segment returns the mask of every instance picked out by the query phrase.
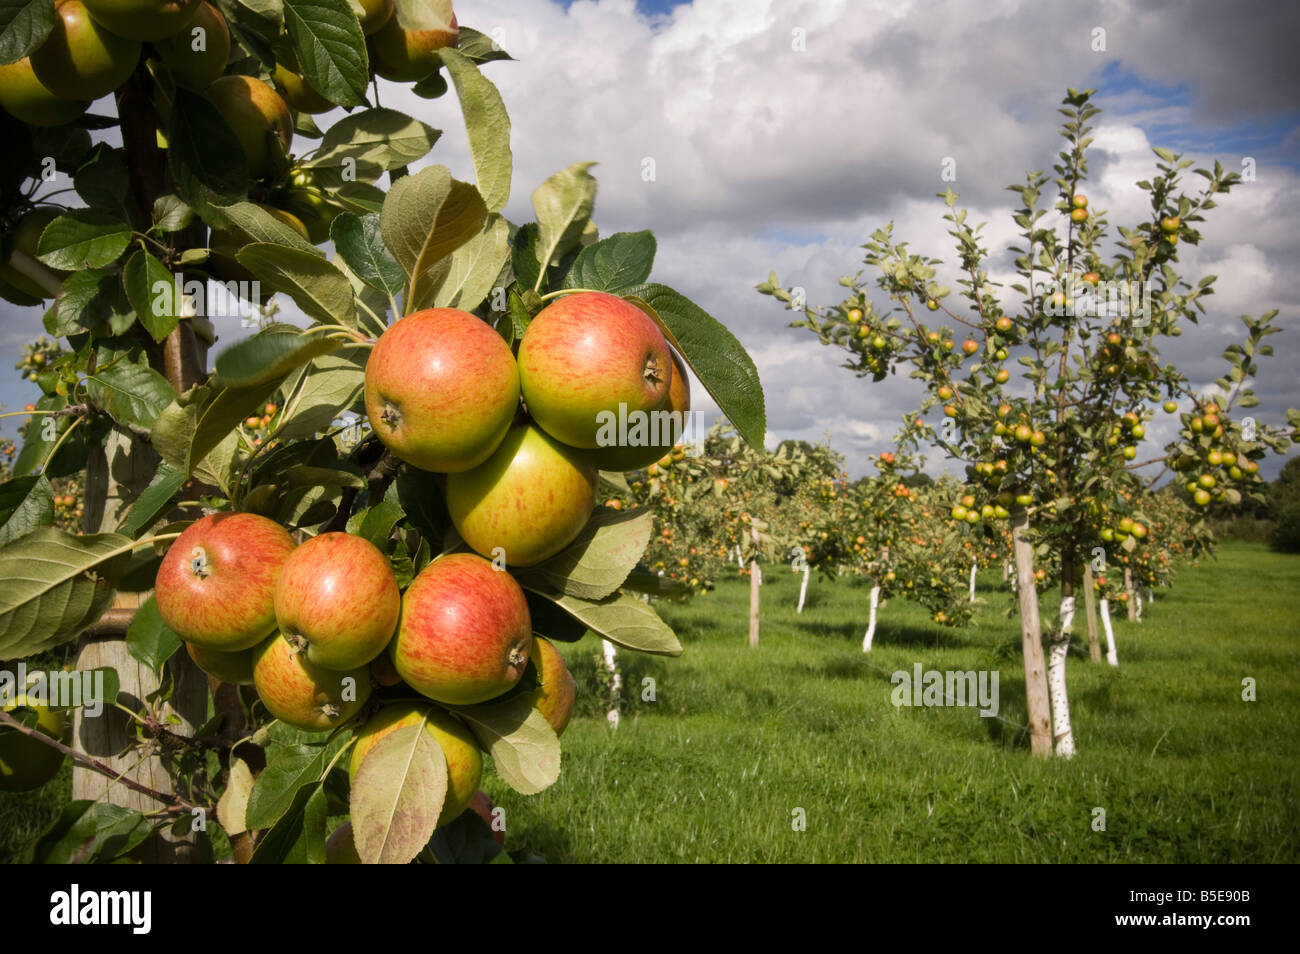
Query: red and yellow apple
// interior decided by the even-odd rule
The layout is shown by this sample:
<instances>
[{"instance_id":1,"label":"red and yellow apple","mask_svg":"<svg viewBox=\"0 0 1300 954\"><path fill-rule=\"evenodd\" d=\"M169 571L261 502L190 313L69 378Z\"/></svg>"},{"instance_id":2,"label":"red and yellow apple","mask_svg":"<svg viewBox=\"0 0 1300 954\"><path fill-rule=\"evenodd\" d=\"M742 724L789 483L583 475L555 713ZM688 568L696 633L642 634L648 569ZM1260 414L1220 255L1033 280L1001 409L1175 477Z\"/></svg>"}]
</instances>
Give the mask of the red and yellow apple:
<instances>
[{"instance_id":1,"label":"red and yellow apple","mask_svg":"<svg viewBox=\"0 0 1300 954\"><path fill-rule=\"evenodd\" d=\"M437 52L446 47L455 47L458 42L458 25L449 0L424 0L424 2L397 3L395 11L370 37L371 62L377 76L403 83L415 82L427 77L442 65Z\"/></svg>"},{"instance_id":2,"label":"red and yellow apple","mask_svg":"<svg viewBox=\"0 0 1300 954\"><path fill-rule=\"evenodd\" d=\"M192 643L186 643L187 653L195 664L206 674L220 681L236 685L253 685L253 662L254 650L250 649L233 652L225 652L204 648Z\"/></svg>"},{"instance_id":3,"label":"red and yellow apple","mask_svg":"<svg viewBox=\"0 0 1300 954\"><path fill-rule=\"evenodd\" d=\"M370 697L372 689L368 668L364 666L349 672L328 670L313 664L277 632L268 637L255 651L253 676L258 695L272 716L293 727L309 731L328 731L345 722L357 713Z\"/></svg>"},{"instance_id":4,"label":"red and yellow apple","mask_svg":"<svg viewBox=\"0 0 1300 954\"><path fill-rule=\"evenodd\" d=\"M591 458L599 470L623 472L639 469L652 463L671 450L684 429L686 417L690 410L690 391L689 378L684 364L676 352L671 352L674 365L667 404L659 410L650 412L645 418L647 443L633 443L632 421L629 425L627 443L622 446L615 445L599 447L591 453Z\"/></svg>"},{"instance_id":5,"label":"red and yellow apple","mask_svg":"<svg viewBox=\"0 0 1300 954\"><path fill-rule=\"evenodd\" d=\"M568 669L561 654L549 640L539 636L534 636L533 662L538 671L541 684L531 695L534 707L545 717L557 736L563 733L572 716L576 695L574 678Z\"/></svg>"}]
</instances>

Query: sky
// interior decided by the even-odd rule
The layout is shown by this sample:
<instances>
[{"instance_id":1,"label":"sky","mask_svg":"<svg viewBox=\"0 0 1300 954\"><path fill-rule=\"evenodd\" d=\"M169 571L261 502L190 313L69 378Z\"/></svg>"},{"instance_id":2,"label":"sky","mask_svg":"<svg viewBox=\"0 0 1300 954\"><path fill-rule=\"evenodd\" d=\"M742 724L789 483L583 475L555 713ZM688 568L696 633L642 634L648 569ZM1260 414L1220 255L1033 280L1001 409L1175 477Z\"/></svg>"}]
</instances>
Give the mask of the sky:
<instances>
[{"instance_id":1,"label":"sky","mask_svg":"<svg viewBox=\"0 0 1300 954\"><path fill-rule=\"evenodd\" d=\"M872 3L865 0L573 0L463 0L455 5L459 22L492 35L518 61L487 64L511 115L515 170L507 216L517 224L533 219L529 195L547 176L577 161L594 161L599 190L594 218L602 234L651 228L659 245L653 280L675 287L728 326L754 357L767 395L768 441L830 439L855 477L873 471L869 458L887 449L904 413L920 402L919 384L902 375L875 385L843 368L844 353L789 325L791 313L753 287L775 269L784 285L804 287L812 304L835 304L843 298L839 278L863 270L861 244L888 221L915 251L943 260L939 278L953 285L954 251L936 194L951 186L984 232L992 278L1011 282L1012 184L1028 170L1049 170L1060 146L1058 107L1067 87L1096 88L1097 117L1086 194L1116 224L1146 220L1145 195L1133 183L1156 174L1152 146L1173 147L1201 166L1254 167L1254 181L1235 188L1208 214L1201 246L1180 245L1178 269L1191 283L1208 273L1220 276L1199 327L1162 345L1162 353L1201 389L1223 373L1222 349L1241 336L1240 315L1279 310L1275 355L1261 366L1257 420L1281 425L1286 408L1300 405L1300 293L1294 280L1300 248L1300 75L1293 60L1300 5L1265 2L1059 2L1055 0ZM464 129L453 95L429 102L384 83L381 103L406 111L444 132L425 164L444 163L459 179L474 180ZM0 357L12 363L22 343L40 333L40 311L0 304ZM0 402L14 410L35 397L13 374L0 369ZM1171 435L1174 419L1158 415L1147 436L1156 447ZM226 345L242 332L228 318L217 330ZM955 162L956 182L940 179L945 159ZM714 408L697 386L697 407ZM936 452L927 469L946 469Z\"/></svg>"}]
</instances>

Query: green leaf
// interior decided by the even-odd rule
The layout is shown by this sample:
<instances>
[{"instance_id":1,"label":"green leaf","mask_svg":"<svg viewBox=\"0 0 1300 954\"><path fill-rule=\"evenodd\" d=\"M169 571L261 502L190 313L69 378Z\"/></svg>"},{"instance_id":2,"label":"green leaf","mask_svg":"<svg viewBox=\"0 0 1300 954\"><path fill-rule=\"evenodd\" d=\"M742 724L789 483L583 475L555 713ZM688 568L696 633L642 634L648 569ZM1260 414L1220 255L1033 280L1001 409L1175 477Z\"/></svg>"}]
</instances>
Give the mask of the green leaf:
<instances>
[{"instance_id":1,"label":"green leaf","mask_svg":"<svg viewBox=\"0 0 1300 954\"><path fill-rule=\"evenodd\" d=\"M78 168L74 176L74 188L89 207L101 210L123 220L128 220L126 198L129 193L129 175L123 151L101 143L95 149L85 163Z\"/></svg>"},{"instance_id":2,"label":"green leaf","mask_svg":"<svg viewBox=\"0 0 1300 954\"><path fill-rule=\"evenodd\" d=\"M0 548L0 578L6 581L0 592L0 658L19 659L74 639L101 615L114 595L114 582L127 562L129 539L115 533L74 536L47 526L32 532Z\"/></svg>"},{"instance_id":3,"label":"green leaf","mask_svg":"<svg viewBox=\"0 0 1300 954\"><path fill-rule=\"evenodd\" d=\"M240 250L235 258L273 291L287 294L309 316L324 323L342 323L351 327L355 322L355 307L351 285L340 270L316 253L269 243L253 243Z\"/></svg>"},{"instance_id":4,"label":"green leaf","mask_svg":"<svg viewBox=\"0 0 1300 954\"><path fill-rule=\"evenodd\" d=\"M50 267L71 271L102 267L115 261L130 243L131 233L129 226L120 219L99 210L78 210L55 218L43 231L37 246L37 258Z\"/></svg>"},{"instance_id":5,"label":"green leaf","mask_svg":"<svg viewBox=\"0 0 1300 954\"><path fill-rule=\"evenodd\" d=\"M470 152L479 191L489 212L501 212L509 198L513 160L510 145L511 124L499 91L491 81L481 74L474 62L450 46L438 52L447 69L458 95L467 130Z\"/></svg>"},{"instance_id":6,"label":"green leaf","mask_svg":"<svg viewBox=\"0 0 1300 954\"><path fill-rule=\"evenodd\" d=\"M461 25L458 30L458 41L456 49L458 53L476 63L482 63L497 60L515 60L499 46L493 38L477 30Z\"/></svg>"},{"instance_id":7,"label":"green leaf","mask_svg":"<svg viewBox=\"0 0 1300 954\"><path fill-rule=\"evenodd\" d=\"M162 514L175 494L181 489L187 478L183 472L165 461L160 466L149 484L135 501L118 531L133 538Z\"/></svg>"},{"instance_id":8,"label":"green leaf","mask_svg":"<svg viewBox=\"0 0 1300 954\"><path fill-rule=\"evenodd\" d=\"M286 246L323 258L325 254L293 228L258 205L250 202L239 202L211 210L214 218L219 216L230 227L244 237L245 244L262 243Z\"/></svg>"},{"instance_id":9,"label":"green leaf","mask_svg":"<svg viewBox=\"0 0 1300 954\"><path fill-rule=\"evenodd\" d=\"M284 864L294 862L306 862L303 830L306 806L316 791L310 786L304 786L298 790L288 811L258 841L251 860L252 864Z\"/></svg>"},{"instance_id":10,"label":"green leaf","mask_svg":"<svg viewBox=\"0 0 1300 954\"><path fill-rule=\"evenodd\" d=\"M330 101L343 106L358 106L365 102L365 94L369 76L369 66L365 42L357 17L347 0L283 0L284 21L304 77L313 88Z\"/></svg>"},{"instance_id":11,"label":"green leaf","mask_svg":"<svg viewBox=\"0 0 1300 954\"><path fill-rule=\"evenodd\" d=\"M559 554L534 567L516 573L522 585L531 584L588 600L601 600L616 591L641 559L649 542L654 520L653 510L616 511L600 508L575 540Z\"/></svg>"},{"instance_id":12,"label":"green leaf","mask_svg":"<svg viewBox=\"0 0 1300 954\"><path fill-rule=\"evenodd\" d=\"M329 801L323 784L315 789L307 801L303 811L303 836L304 847L308 862L314 864L322 864L326 862L325 849L326 845Z\"/></svg>"},{"instance_id":13,"label":"green leaf","mask_svg":"<svg viewBox=\"0 0 1300 954\"><path fill-rule=\"evenodd\" d=\"M49 526L54 520L53 491L47 476L41 475L19 477L0 484L0 547L43 526Z\"/></svg>"},{"instance_id":14,"label":"green leaf","mask_svg":"<svg viewBox=\"0 0 1300 954\"><path fill-rule=\"evenodd\" d=\"M374 545L382 552L387 553L389 538L395 525L404 515L401 507L394 502L385 500L366 511L359 530L359 535Z\"/></svg>"},{"instance_id":15,"label":"green leaf","mask_svg":"<svg viewBox=\"0 0 1300 954\"><path fill-rule=\"evenodd\" d=\"M168 162L181 199L191 206L200 209L222 198L237 202L246 193L248 176L248 161L234 133L213 104L200 94L179 88L174 91L168 135ZM213 148L213 143L221 143L223 148Z\"/></svg>"},{"instance_id":16,"label":"green leaf","mask_svg":"<svg viewBox=\"0 0 1300 954\"><path fill-rule=\"evenodd\" d=\"M350 798L350 812L356 848L363 864L407 864L416 857L432 837L446 796L448 780L446 758L422 719L419 724L402 727L380 738L366 754L353 780Z\"/></svg>"},{"instance_id":17,"label":"green leaf","mask_svg":"<svg viewBox=\"0 0 1300 954\"><path fill-rule=\"evenodd\" d=\"M126 298L119 276L106 270L89 269L77 271L65 279L52 307L46 314L43 322L47 332L56 337L64 337L105 324L116 333L121 333L134 320L134 314Z\"/></svg>"},{"instance_id":18,"label":"green leaf","mask_svg":"<svg viewBox=\"0 0 1300 954\"><path fill-rule=\"evenodd\" d=\"M398 111L380 108L361 111L336 121L325 133L315 157L305 164L332 186L349 178L372 181L382 172L411 165L426 156L440 136L441 132Z\"/></svg>"},{"instance_id":19,"label":"green leaf","mask_svg":"<svg viewBox=\"0 0 1300 954\"><path fill-rule=\"evenodd\" d=\"M470 864L513 863L510 857L496 841L491 827L476 811L468 810L436 831L430 844L435 857L440 864Z\"/></svg>"},{"instance_id":20,"label":"green leaf","mask_svg":"<svg viewBox=\"0 0 1300 954\"><path fill-rule=\"evenodd\" d=\"M406 514L411 525L421 531L437 552L441 552L444 535L452 525L445 506L445 499L436 477L428 472L407 466L402 468L389 492L388 499L395 497Z\"/></svg>"},{"instance_id":21,"label":"green leaf","mask_svg":"<svg viewBox=\"0 0 1300 954\"><path fill-rule=\"evenodd\" d=\"M573 596L557 596L529 587L552 601L567 613L606 639L626 648L650 654L676 656L681 654L682 648L674 632L665 624L648 604L629 594L621 592L598 602L586 600Z\"/></svg>"},{"instance_id":22,"label":"green leaf","mask_svg":"<svg viewBox=\"0 0 1300 954\"><path fill-rule=\"evenodd\" d=\"M580 288L616 294L628 287L646 282L650 275L657 247L653 234L649 230L631 233L617 233L583 248L578 254L562 285L565 288Z\"/></svg>"},{"instance_id":23,"label":"green leaf","mask_svg":"<svg viewBox=\"0 0 1300 954\"><path fill-rule=\"evenodd\" d=\"M451 307L472 312L491 293L502 268L509 258L508 229L503 216L491 214L482 232L452 254L449 267L436 290L432 303L436 307Z\"/></svg>"},{"instance_id":24,"label":"green leaf","mask_svg":"<svg viewBox=\"0 0 1300 954\"><path fill-rule=\"evenodd\" d=\"M331 236L337 252L352 272L368 286L395 297L401 293L405 278L403 270L383 243L379 214L361 216L346 211L336 217L331 226Z\"/></svg>"},{"instance_id":25,"label":"green leaf","mask_svg":"<svg viewBox=\"0 0 1300 954\"><path fill-rule=\"evenodd\" d=\"M148 600L138 609L126 633L126 644L130 655L156 673L160 672L163 666L182 645L181 637L169 628L163 621L154 596L150 596Z\"/></svg>"},{"instance_id":26,"label":"green leaf","mask_svg":"<svg viewBox=\"0 0 1300 954\"><path fill-rule=\"evenodd\" d=\"M695 372L700 381L744 439L753 447L763 448L766 431L764 396L756 367L744 348L725 326L673 289L653 283L625 289L624 297L641 307L658 323L668 339Z\"/></svg>"},{"instance_id":27,"label":"green leaf","mask_svg":"<svg viewBox=\"0 0 1300 954\"><path fill-rule=\"evenodd\" d=\"M497 773L513 790L526 795L535 794L546 789L558 779L561 766L561 751L559 741L550 725L527 696L521 695L501 703L456 708L456 712L465 719L479 742L490 752Z\"/></svg>"},{"instance_id":28,"label":"green leaf","mask_svg":"<svg viewBox=\"0 0 1300 954\"><path fill-rule=\"evenodd\" d=\"M530 290L536 287L541 268L537 250L539 228L536 223L528 223L517 229L512 239L511 254L512 267L521 288Z\"/></svg>"},{"instance_id":29,"label":"green leaf","mask_svg":"<svg viewBox=\"0 0 1300 954\"><path fill-rule=\"evenodd\" d=\"M124 357L86 379L87 394L93 403L104 410L119 424L142 433L148 433L161 412L170 405L176 394L165 378L148 366L146 357L141 352L139 363Z\"/></svg>"},{"instance_id":30,"label":"green leaf","mask_svg":"<svg viewBox=\"0 0 1300 954\"><path fill-rule=\"evenodd\" d=\"M178 195L166 194L156 198L152 212L153 225L161 232L174 232L182 230L194 220L194 211Z\"/></svg>"},{"instance_id":31,"label":"green leaf","mask_svg":"<svg viewBox=\"0 0 1300 954\"><path fill-rule=\"evenodd\" d=\"M145 840L153 830L148 820L142 813L109 803L82 799L70 802L64 807L57 821L37 842L34 849L33 862L41 864L81 864L93 861L105 862L124 856Z\"/></svg>"},{"instance_id":32,"label":"green leaf","mask_svg":"<svg viewBox=\"0 0 1300 954\"><path fill-rule=\"evenodd\" d=\"M53 27L54 17L53 4L42 0L0 0L0 64L10 64L30 54L43 44Z\"/></svg>"},{"instance_id":33,"label":"green leaf","mask_svg":"<svg viewBox=\"0 0 1300 954\"><path fill-rule=\"evenodd\" d=\"M354 470L345 469L345 467L325 467L305 465L290 467L286 472L290 485L305 487L353 487L361 490L366 487L366 480Z\"/></svg>"},{"instance_id":34,"label":"green leaf","mask_svg":"<svg viewBox=\"0 0 1300 954\"><path fill-rule=\"evenodd\" d=\"M277 332L263 332L238 342L223 351L215 360L216 385L229 388L246 387L282 380L292 371L317 357L337 351L341 343L319 334L312 335Z\"/></svg>"},{"instance_id":35,"label":"green leaf","mask_svg":"<svg viewBox=\"0 0 1300 954\"><path fill-rule=\"evenodd\" d=\"M283 412L282 423L275 429L275 436L287 440L310 437L330 427L345 411L357 409L364 389L364 355L353 349L344 355L332 354L316 358L308 370L305 378L293 394Z\"/></svg>"},{"instance_id":36,"label":"green leaf","mask_svg":"<svg viewBox=\"0 0 1300 954\"><path fill-rule=\"evenodd\" d=\"M298 745L274 749L265 768L257 778L249 798L244 820L249 830L261 830L270 828L290 811L301 790L315 785L320 782L330 751L324 746Z\"/></svg>"},{"instance_id":37,"label":"green leaf","mask_svg":"<svg viewBox=\"0 0 1300 954\"><path fill-rule=\"evenodd\" d=\"M582 162L573 164L550 177L532 193L532 202L539 229L537 245L537 259L546 265L556 264L577 246L593 212L597 186L595 178L586 172L595 162Z\"/></svg>"},{"instance_id":38,"label":"green leaf","mask_svg":"<svg viewBox=\"0 0 1300 954\"><path fill-rule=\"evenodd\" d=\"M174 292L174 276L160 261L147 251L138 250L129 257L123 270L122 279L125 294L140 323L157 343L163 341L179 323L179 303ZM157 287L161 283L167 291Z\"/></svg>"},{"instance_id":39,"label":"green leaf","mask_svg":"<svg viewBox=\"0 0 1300 954\"><path fill-rule=\"evenodd\" d=\"M436 265L482 231L487 214L483 199L473 186L453 179L445 166L433 166L399 179L390 190L381 214L381 229L385 244L408 276L408 293L403 307L408 314L424 306L420 302L431 300L437 281Z\"/></svg>"}]
</instances>

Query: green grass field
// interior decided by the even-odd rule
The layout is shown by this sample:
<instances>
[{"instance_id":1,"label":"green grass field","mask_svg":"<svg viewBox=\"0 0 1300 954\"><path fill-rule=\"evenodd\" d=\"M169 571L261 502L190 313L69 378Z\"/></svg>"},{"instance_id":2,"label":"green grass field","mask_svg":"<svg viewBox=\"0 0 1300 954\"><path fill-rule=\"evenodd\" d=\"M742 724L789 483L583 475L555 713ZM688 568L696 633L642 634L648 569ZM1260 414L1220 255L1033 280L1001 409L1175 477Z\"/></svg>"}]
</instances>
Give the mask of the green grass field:
<instances>
[{"instance_id":1,"label":"green grass field","mask_svg":"<svg viewBox=\"0 0 1300 954\"><path fill-rule=\"evenodd\" d=\"M1300 558L1275 555L1254 544L1227 544L1217 558L1180 574L1175 590L1158 594L1142 625L1115 619L1121 668L1088 662L1082 608L1067 676L1079 755L1071 761L1032 759L1022 731L1025 711L1017 620L1004 616L1009 594L996 573L980 580L982 605L972 628L953 631L933 625L922 608L895 600L883 609L872 654L860 652L868 592L858 581L813 579L806 612L795 615L798 577L770 570L763 591L763 634L757 650L746 646L748 580L727 581L705 598L660 608L687 648L678 660L620 653L625 682L623 726L611 732L597 706L595 639L562 647L578 680L579 712L565 735L563 771L557 784L539 796L518 797L489 772L483 785L506 812L508 848L536 851L551 862L935 862L1294 862L1300 859L1300 587ZM973 708L894 708L889 674L917 663L928 669L999 669L1001 719L981 718ZM70 785L64 774L37 793L0 797L0 860L7 860L55 815ZM1257 702L1242 701L1242 679L1256 680ZM641 699L646 678L654 679L655 702ZM1105 831L1093 830L1096 808L1105 809ZM807 830L793 830L796 809L803 809Z\"/></svg>"}]
</instances>

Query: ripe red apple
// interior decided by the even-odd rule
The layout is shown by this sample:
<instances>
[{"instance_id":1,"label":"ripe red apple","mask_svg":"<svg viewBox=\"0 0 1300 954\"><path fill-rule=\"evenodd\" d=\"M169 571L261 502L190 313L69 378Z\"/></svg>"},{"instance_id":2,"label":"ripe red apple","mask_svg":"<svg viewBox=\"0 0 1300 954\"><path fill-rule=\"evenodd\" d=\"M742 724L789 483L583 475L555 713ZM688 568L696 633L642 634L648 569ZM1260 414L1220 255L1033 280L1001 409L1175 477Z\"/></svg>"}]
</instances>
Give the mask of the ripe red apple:
<instances>
[{"instance_id":1,"label":"ripe red apple","mask_svg":"<svg viewBox=\"0 0 1300 954\"><path fill-rule=\"evenodd\" d=\"M26 791L40 787L57 775L65 757L62 753L41 741L8 726L0 727L0 791L13 792ZM46 705L28 699L24 693L20 692L3 707L5 712L14 714L21 709L34 709L37 714L36 728L46 736L59 741L65 741L66 721L62 714Z\"/></svg>"},{"instance_id":2,"label":"ripe red apple","mask_svg":"<svg viewBox=\"0 0 1300 954\"><path fill-rule=\"evenodd\" d=\"M532 566L563 550L582 531L595 505L599 474L583 453L560 443L535 426L524 424L511 429L494 454L480 466L467 472L449 474L446 483L446 503L454 526L468 545L483 556L495 557L497 548L503 549L506 563L516 566Z\"/></svg>"},{"instance_id":3,"label":"ripe red apple","mask_svg":"<svg viewBox=\"0 0 1300 954\"><path fill-rule=\"evenodd\" d=\"M523 590L509 573L495 569L491 562L473 554L457 553L438 558L417 576L404 594L399 629L390 649L395 669L410 687L436 701L454 705L471 705L492 699L511 689L524 673L532 644L531 620Z\"/></svg>"},{"instance_id":4,"label":"ripe red apple","mask_svg":"<svg viewBox=\"0 0 1300 954\"><path fill-rule=\"evenodd\" d=\"M569 722L573 712L576 695L575 682L560 653L551 642L540 636L535 636L533 643L533 660L539 674L541 686L532 693L533 705L546 719L558 736L562 734Z\"/></svg>"},{"instance_id":5,"label":"ripe red apple","mask_svg":"<svg viewBox=\"0 0 1300 954\"><path fill-rule=\"evenodd\" d=\"M402 83L416 82L428 76L441 66L440 49L458 45L458 24L449 2L429 2L422 6L408 5L396 10L370 37L371 62L377 75ZM411 20L412 13L419 13L421 22Z\"/></svg>"},{"instance_id":6,"label":"ripe red apple","mask_svg":"<svg viewBox=\"0 0 1300 954\"><path fill-rule=\"evenodd\" d=\"M599 447L591 453L591 458L597 468L606 471L625 472L639 469L653 462L672 449L684 429L686 417L690 410L690 386L686 368L680 357L670 349L674 365L667 405L658 411L651 412L646 426L650 443L635 447L630 441L624 446Z\"/></svg>"},{"instance_id":7,"label":"ripe red apple","mask_svg":"<svg viewBox=\"0 0 1300 954\"><path fill-rule=\"evenodd\" d=\"M400 729L424 723L425 730L441 748L447 763L448 783L446 796L437 823L439 827L455 819L469 806L480 783L482 772L482 756L477 742L471 731L451 714L434 707L412 703L399 703L384 707L367 721L357 736L349 764L349 776L354 781L366 756L380 739Z\"/></svg>"},{"instance_id":8,"label":"ripe red apple","mask_svg":"<svg viewBox=\"0 0 1300 954\"><path fill-rule=\"evenodd\" d=\"M249 175L256 179L268 174L273 166L274 154L270 143L272 137L278 140L280 151L287 153L293 136L292 117L287 104L272 87L254 77L233 74L220 77L207 88L204 95L211 101L233 132L246 157Z\"/></svg>"},{"instance_id":9,"label":"ripe red apple","mask_svg":"<svg viewBox=\"0 0 1300 954\"><path fill-rule=\"evenodd\" d=\"M972 355L979 350L979 345L976 340L968 338L963 341L962 346L963 352L968 355Z\"/></svg>"},{"instance_id":10,"label":"ripe red apple","mask_svg":"<svg viewBox=\"0 0 1300 954\"><path fill-rule=\"evenodd\" d=\"M154 47L160 58L169 68L179 84L195 90L202 90L224 74L231 48L229 27L222 13L212 3L204 2L199 4L191 21L182 29L170 36L154 41ZM195 48L198 37L202 38L202 49Z\"/></svg>"},{"instance_id":11,"label":"ripe red apple","mask_svg":"<svg viewBox=\"0 0 1300 954\"><path fill-rule=\"evenodd\" d=\"M150 42L170 37L182 30L194 19L201 4L201 0L85 0L85 5L96 22L119 36L134 40Z\"/></svg>"},{"instance_id":12,"label":"ripe red apple","mask_svg":"<svg viewBox=\"0 0 1300 954\"><path fill-rule=\"evenodd\" d=\"M186 643L187 652L194 663L206 674L220 681L236 685L253 685L253 649L230 652L223 652L204 648L191 643Z\"/></svg>"},{"instance_id":13,"label":"ripe red apple","mask_svg":"<svg viewBox=\"0 0 1300 954\"><path fill-rule=\"evenodd\" d=\"M275 593L275 613L278 626L285 638L314 665L337 671L346 671L367 665L384 650L396 630L402 600L391 566L382 552L365 538L342 532L326 532L303 543L286 559Z\"/></svg>"},{"instance_id":14,"label":"ripe red apple","mask_svg":"<svg viewBox=\"0 0 1300 954\"><path fill-rule=\"evenodd\" d=\"M29 55L31 64L41 83L57 96L68 100L91 101L112 92L124 83L134 70L140 55L140 43L111 32L93 20L82 0L60 0L56 5L53 27L46 41Z\"/></svg>"},{"instance_id":15,"label":"ripe red apple","mask_svg":"<svg viewBox=\"0 0 1300 954\"><path fill-rule=\"evenodd\" d=\"M162 561L156 578L155 597L163 622L185 640L206 648L229 652L248 649L262 641L275 627L274 596L280 573L295 544L285 529L267 518L247 513L217 513L198 520L175 540Z\"/></svg>"},{"instance_id":16,"label":"ripe red apple","mask_svg":"<svg viewBox=\"0 0 1300 954\"><path fill-rule=\"evenodd\" d=\"M550 435L572 447L593 448L600 446L601 423L632 413L645 414L665 407L674 371L669 346L655 322L635 306L615 296L594 291L566 296L543 309L530 323L520 343L518 357L521 391L531 417Z\"/></svg>"},{"instance_id":17,"label":"ripe red apple","mask_svg":"<svg viewBox=\"0 0 1300 954\"><path fill-rule=\"evenodd\" d=\"M14 117L29 125L44 127L61 125L72 121L85 112L89 105L89 101L79 101L60 98L42 83L36 75L29 56L10 64L0 64L0 106Z\"/></svg>"},{"instance_id":18,"label":"ripe red apple","mask_svg":"<svg viewBox=\"0 0 1300 954\"><path fill-rule=\"evenodd\" d=\"M327 731L345 722L358 712L370 697L372 686L368 669L364 666L349 672L329 670L313 665L277 632L266 639L254 652L254 686L270 714L291 726L308 731Z\"/></svg>"},{"instance_id":19,"label":"ripe red apple","mask_svg":"<svg viewBox=\"0 0 1300 954\"><path fill-rule=\"evenodd\" d=\"M469 470L481 464L499 447L516 413L520 390L518 370L509 346L486 322L469 313L448 307L411 313L387 329L371 351L365 371L365 400L368 417L377 436L400 458L421 469L449 473Z\"/></svg>"}]
</instances>

